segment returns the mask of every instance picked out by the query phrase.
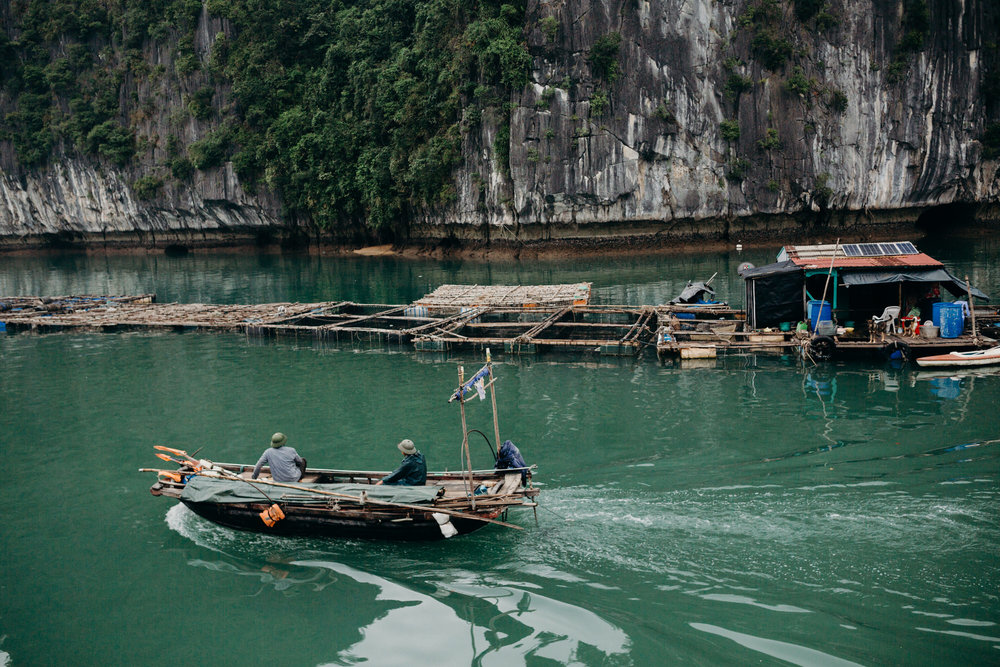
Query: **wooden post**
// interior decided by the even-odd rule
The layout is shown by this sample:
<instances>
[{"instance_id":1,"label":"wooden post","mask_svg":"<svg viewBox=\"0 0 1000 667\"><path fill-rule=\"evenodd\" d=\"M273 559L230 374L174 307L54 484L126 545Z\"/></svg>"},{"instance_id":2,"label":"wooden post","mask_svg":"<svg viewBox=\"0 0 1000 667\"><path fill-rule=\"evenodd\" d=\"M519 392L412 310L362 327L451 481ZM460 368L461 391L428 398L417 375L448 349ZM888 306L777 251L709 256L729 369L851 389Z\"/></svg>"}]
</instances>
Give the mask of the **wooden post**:
<instances>
[{"instance_id":1,"label":"wooden post","mask_svg":"<svg viewBox=\"0 0 1000 667\"><path fill-rule=\"evenodd\" d=\"M966 275L965 279L969 303L971 322L973 341L977 343L978 339L973 298L971 291L971 287L968 275Z\"/></svg>"},{"instance_id":2,"label":"wooden post","mask_svg":"<svg viewBox=\"0 0 1000 667\"><path fill-rule=\"evenodd\" d=\"M829 284L833 269L837 251L839 247L839 239L838 237L831 258L830 265L824 285L822 296L820 302L818 319L821 317L822 309L822 305L825 300ZM811 331L815 334L816 330L817 323L811 323ZM831 305L831 322L833 319L833 313L832 302ZM836 283L833 287L836 288Z\"/></svg>"},{"instance_id":3,"label":"wooden post","mask_svg":"<svg viewBox=\"0 0 1000 667\"><path fill-rule=\"evenodd\" d=\"M490 381L490 388L493 416L495 436L495 442L498 454L500 446L500 441L498 419L498 415L495 396L495 378L493 374L493 370L491 360L491 356L489 348L486 349L486 364L489 369Z\"/></svg>"},{"instance_id":4,"label":"wooden post","mask_svg":"<svg viewBox=\"0 0 1000 667\"><path fill-rule=\"evenodd\" d=\"M808 307L808 293L806 281L804 276L803 285L803 292L802 296L803 300L803 320L809 324L808 331L812 333L812 324ZM755 300L755 310L756 308L756 298ZM756 320L755 322L755 329L756 327Z\"/></svg>"},{"instance_id":5,"label":"wooden post","mask_svg":"<svg viewBox=\"0 0 1000 667\"><path fill-rule=\"evenodd\" d=\"M462 445L462 449L465 456L468 467L468 485L469 493L472 509L475 510L475 498L474 494L471 458L468 441L468 434L464 402L464 395L462 395L462 388L464 384L464 367L460 365L458 370L459 380L459 397L461 416L463 438Z\"/></svg>"}]
</instances>

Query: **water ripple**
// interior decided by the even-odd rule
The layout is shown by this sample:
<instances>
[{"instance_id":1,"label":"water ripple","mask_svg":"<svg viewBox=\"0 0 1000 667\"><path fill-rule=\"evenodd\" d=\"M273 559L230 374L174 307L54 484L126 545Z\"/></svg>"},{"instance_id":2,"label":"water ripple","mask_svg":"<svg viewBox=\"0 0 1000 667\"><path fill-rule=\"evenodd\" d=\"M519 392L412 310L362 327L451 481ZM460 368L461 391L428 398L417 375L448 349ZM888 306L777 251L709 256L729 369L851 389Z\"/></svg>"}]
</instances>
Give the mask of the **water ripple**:
<instances>
[{"instance_id":1,"label":"water ripple","mask_svg":"<svg viewBox=\"0 0 1000 667\"><path fill-rule=\"evenodd\" d=\"M694 629L724 637L733 641L743 646L778 659L786 661L796 665L830 667L860 667L859 663L852 662L814 649L786 642L759 637L730 630L718 626L701 623L689 623Z\"/></svg>"}]
</instances>

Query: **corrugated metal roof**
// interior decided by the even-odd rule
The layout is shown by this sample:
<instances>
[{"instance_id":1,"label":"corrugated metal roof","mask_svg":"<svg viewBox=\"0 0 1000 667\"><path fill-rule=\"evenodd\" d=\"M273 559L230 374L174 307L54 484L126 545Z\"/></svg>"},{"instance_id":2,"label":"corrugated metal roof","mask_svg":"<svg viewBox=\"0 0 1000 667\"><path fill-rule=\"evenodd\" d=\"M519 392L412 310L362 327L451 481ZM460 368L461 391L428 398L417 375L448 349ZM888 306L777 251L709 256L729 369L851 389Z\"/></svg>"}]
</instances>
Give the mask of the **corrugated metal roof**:
<instances>
[{"instance_id":1,"label":"corrugated metal roof","mask_svg":"<svg viewBox=\"0 0 1000 667\"><path fill-rule=\"evenodd\" d=\"M942 267L942 263L923 253L914 255L865 257L844 257L838 256L833 259L833 268L838 269L848 268L867 269L899 268L912 267ZM790 256L791 261L806 270L819 269L830 269L831 256L806 259Z\"/></svg>"},{"instance_id":2,"label":"corrugated metal roof","mask_svg":"<svg viewBox=\"0 0 1000 667\"><path fill-rule=\"evenodd\" d=\"M845 254L843 249L844 243L838 246L834 244L817 244L819 245L785 246L779 255L779 259L784 257L806 270L829 269L833 259L833 269L889 269L911 267L942 267L942 263L923 253L899 255L885 255L850 257Z\"/></svg>"}]
</instances>

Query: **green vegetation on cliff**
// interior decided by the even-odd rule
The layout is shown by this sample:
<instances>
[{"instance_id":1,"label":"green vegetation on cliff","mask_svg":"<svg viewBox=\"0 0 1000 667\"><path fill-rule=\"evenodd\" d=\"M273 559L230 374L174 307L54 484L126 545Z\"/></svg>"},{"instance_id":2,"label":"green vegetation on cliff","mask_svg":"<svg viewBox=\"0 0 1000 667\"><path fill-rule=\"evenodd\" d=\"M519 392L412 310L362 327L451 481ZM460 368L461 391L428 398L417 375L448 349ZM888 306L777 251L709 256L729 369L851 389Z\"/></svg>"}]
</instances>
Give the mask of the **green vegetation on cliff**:
<instances>
[{"instance_id":1,"label":"green vegetation on cliff","mask_svg":"<svg viewBox=\"0 0 1000 667\"><path fill-rule=\"evenodd\" d=\"M358 3L270 1L209 1L208 10L231 20L237 32L233 41L216 41L218 71L231 81L236 102L230 123L236 169L245 176L262 176L270 187L282 193L289 211L307 213L323 227L364 219L374 229L388 229L407 216L407 209L449 202L456 196L450 175L461 159L462 109L501 104L526 83L530 60L522 41L523 6L485 2L468 4L457 0L367 0Z\"/></svg>"},{"instance_id":2,"label":"green vegetation on cliff","mask_svg":"<svg viewBox=\"0 0 1000 667\"><path fill-rule=\"evenodd\" d=\"M309 218L324 227L366 225L383 233L397 229L415 210L453 201L456 192L450 175L460 161L462 135L478 123L484 109L494 107L501 120L508 114L512 90L523 88L531 60L523 42L524 0L464 2L457 0L206 0L91 0L13 0L10 27L0 35L0 79L5 120L1 140L10 140L22 167L39 167L60 151L103 157L118 165L130 165L138 154L147 167L157 147L166 148L167 158L156 163L155 171L135 180L144 199L157 196L160 176L181 180L231 159L243 179L258 180L280 194L288 215ZM156 111L139 93L164 76L185 95L182 108L169 110L172 130L188 117L202 121L203 137L185 146L175 137L137 136L137 122ZM207 57L196 52L196 31L204 11L208 17L225 19ZM164 49L171 54L173 72L166 71L160 59ZM224 102L215 91L231 85Z\"/></svg>"}]
</instances>

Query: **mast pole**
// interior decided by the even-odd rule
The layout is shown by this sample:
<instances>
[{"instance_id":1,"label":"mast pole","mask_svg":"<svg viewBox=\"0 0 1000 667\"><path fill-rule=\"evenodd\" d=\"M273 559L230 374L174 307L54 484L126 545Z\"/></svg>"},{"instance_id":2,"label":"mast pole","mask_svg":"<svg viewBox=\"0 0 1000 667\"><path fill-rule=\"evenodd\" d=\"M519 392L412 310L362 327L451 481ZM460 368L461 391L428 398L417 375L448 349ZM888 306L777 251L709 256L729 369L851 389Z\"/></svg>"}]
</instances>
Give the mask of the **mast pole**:
<instances>
[{"instance_id":1,"label":"mast pole","mask_svg":"<svg viewBox=\"0 0 1000 667\"><path fill-rule=\"evenodd\" d=\"M495 438L495 442L498 455L500 446L500 440L497 408L495 394L495 379L492 366L490 350L487 347L486 354L486 364L489 369L490 381L490 388L493 416Z\"/></svg>"},{"instance_id":2,"label":"mast pole","mask_svg":"<svg viewBox=\"0 0 1000 667\"><path fill-rule=\"evenodd\" d=\"M473 484L473 473L471 460L471 456L469 448L464 396L461 390L464 384L464 367L460 365L458 370L459 380L459 397L463 437L462 448L468 468L468 491L471 503L472 509L475 510L475 500Z\"/></svg>"}]
</instances>

